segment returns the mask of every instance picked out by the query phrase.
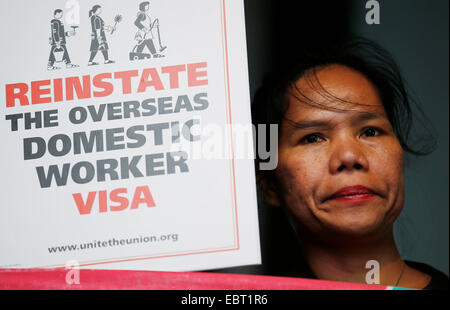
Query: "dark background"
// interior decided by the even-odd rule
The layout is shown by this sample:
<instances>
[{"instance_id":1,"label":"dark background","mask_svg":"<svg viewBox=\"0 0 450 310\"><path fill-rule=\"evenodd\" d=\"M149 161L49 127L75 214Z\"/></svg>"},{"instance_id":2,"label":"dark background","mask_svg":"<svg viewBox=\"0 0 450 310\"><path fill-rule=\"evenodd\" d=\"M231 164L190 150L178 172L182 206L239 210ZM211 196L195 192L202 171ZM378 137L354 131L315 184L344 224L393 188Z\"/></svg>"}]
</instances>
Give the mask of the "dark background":
<instances>
[{"instance_id":1,"label":"dark background","mask_svg":"<svg viewBox=\"0 0 450 310\"><path fill-rule=\"evenodd\" d=\"M395 225L395 237L400 252L404 259L426 263L448 274L449 270L449 90L449 0L380 0L380 25L368 25L365 21L367 0L312 1L262 0L244 0L245 4L248 57L251 97L260 85L264 75L301 46L317 40L339 40L350 34L362 35L382 45L393 55L401 69L409 89L431 121L437 135L438 147L434 153L425 157L408 157L406 171L406 200L403 211ZM285 219L281 210L266 205L259 195L259 209L262 261L262 265L222 269L216 271L225 272L276 275L291 275L301 257L296 245L297 241Z\"/></svg>"}]
</instances>

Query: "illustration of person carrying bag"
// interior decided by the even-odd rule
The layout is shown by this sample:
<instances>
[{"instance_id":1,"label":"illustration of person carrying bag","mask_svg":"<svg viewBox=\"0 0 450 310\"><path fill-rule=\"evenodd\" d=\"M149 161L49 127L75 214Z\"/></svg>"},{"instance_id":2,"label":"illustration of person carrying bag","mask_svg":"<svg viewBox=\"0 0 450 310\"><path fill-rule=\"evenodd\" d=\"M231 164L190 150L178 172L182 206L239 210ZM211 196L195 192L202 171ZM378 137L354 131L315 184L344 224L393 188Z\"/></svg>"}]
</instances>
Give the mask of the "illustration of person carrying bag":
<instances>
[{"instance_id":1,"label":"illustration of person carrying bag","mask_svg":"<svg viewBox=\"0 0 450 310\"><path fill-rule=\"evenodd\" d=\"M51 49L47 69L50 70L56 70L61 68L54 66L55 62L63 62L66 64L66 68L72 68L79 67L78 65L72 64L66 47L66 36L72 36L76 35L75 30L65 32L64 25L61 21L64 12L60 9L56 9L54 12L54 19L51 20L51 36L49 39L51 45Z\"/></svg>"},{"instance_id":2,"label":"illustration of person carrying bag","mask_svg":"<svg viewBox=\"0 0 450 310\"><path fill-rule=\"evenodd\" d=\"M94 5L89 12L89 16L90 18L92 31L91 35L90 56L88 64L90 66L94 65L98 65L98 63L93 61L98 51L101 51L104 57L105 64L111 64L115 62L109 59L108 52L109 47L106 39L106 35L105 31L110 31L112 35L116 27L106 26L103 20L99 15L102 11L100 5Z\"/></svg>"},{"instance_id":3,"label":"illustration of person carrying bag","mask_svg":"<svg viewBox=\"0 0 450 310\"><path fill-rule=\"evenodd\" d=\"M152 54L153 58L165 57L156 51L155 45L153 40L157 35L159 47L159 52L164 51L167 47L162 45L161 41L159 25L159 19L156 18L153 22L149 14L148 13L150 5L149 1L147 1L140 3L139 10L135 23L134 23L138 30L135 36L135 40L137 41L137 45L135 46L130 54L130 60L150 58ZM142 53L145 47L147 47L151 54ZM156 34L154 33L156 30Z\"/></svg>"}]
</instances>

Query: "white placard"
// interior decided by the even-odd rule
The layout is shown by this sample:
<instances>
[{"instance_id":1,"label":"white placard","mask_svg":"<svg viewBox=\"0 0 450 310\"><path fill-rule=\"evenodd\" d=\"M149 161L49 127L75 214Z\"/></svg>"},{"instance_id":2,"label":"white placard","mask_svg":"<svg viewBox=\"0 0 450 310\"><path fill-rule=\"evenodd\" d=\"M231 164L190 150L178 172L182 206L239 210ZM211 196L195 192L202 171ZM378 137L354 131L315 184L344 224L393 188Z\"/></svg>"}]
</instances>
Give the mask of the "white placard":
<instances>
[{"instance_id":1,"label":"white placard","mask_svg":"<svg viewBox=\"0 0 450 310\"><path fill-rule=\"evenodd\" d=\"M78 0L0 1L1 28L0 117L0 135L2 143L0 154L0 268L59 267L74 260L83 268L183 271L208 269L260 263L260 253L253 160L247 156L238 156L234 125L246 126L251 123L250 112L243 0L154 0L147 4L142 1Z\"/></svg>"}]
</instances>

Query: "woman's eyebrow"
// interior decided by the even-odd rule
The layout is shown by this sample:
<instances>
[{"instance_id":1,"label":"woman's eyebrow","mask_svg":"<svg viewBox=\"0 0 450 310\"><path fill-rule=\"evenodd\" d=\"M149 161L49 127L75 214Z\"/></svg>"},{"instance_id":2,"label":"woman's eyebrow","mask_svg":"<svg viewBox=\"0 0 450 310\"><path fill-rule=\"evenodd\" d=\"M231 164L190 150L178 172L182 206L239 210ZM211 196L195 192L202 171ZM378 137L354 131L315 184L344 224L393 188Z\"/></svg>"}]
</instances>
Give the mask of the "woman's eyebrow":
<instances>
[{"instance_id":1,"label":"woman's eyebrow","mask_svg":"<svg viewBox=\"0 0 450 310\"><path fill-rule=\"evenodd\" d=\"M360 123L373 120L379 119L383 119L387 118L381 113L375 112L360 112L358 113L352 117L352 122L353 124Z\"/></svg>"},{"instance_id":2,"label":"woman's eyebrow","mask_svg":"<svg viewBox=\"0 0 450 310\"><path fill-rule=\"evenodd\" d=\"M337 124L331 120L327 119L328 120L305 120L295 121L287 119L286 120L291 126L290 132L291 134L298 130L308 130L312 129L319 130L329 130L337 126ZM368 121L378 119L382 119L386 118L380 113L374 112L359 112L352 116L350 122L354 124L362 123Z\"/></svg>"},{"instance_id":3,"label":"woman's eyebrow","mask_svg":"<svg viewBox=\"0 0 450 310\"><path fill-rule=\"evenodd\" d=\"M300 121L286 120L290 126L288 133L289 136L293 135L296 132L300 130L311 130L328 131L332 129L332 128L336 126L336 124L334 124L328 120L304 120Z\"/></svg>"},{"instance_id":4,"label":"woman's eyebrow","mask_svg":"<svg viewBox=\"0 0 450 310\"><path fill-rule=\"evenodd\" d=\"M311 120L297 121L287 120L288 123L293 127L292 130L313 129L328 129L334 127L334 125L332 125L330 121L316 120Z\"/></svg>"}]
</instances>

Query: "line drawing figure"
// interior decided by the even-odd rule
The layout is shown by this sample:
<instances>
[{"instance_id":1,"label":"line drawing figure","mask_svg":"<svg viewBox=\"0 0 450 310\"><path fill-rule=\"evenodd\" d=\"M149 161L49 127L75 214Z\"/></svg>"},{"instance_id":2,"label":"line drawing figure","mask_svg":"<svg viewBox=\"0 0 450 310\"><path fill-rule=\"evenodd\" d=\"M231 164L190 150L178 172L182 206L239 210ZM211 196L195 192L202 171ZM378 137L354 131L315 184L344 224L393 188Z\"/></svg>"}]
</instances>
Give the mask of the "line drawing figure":
<instances>
[{"instance_id":1,"label":"line drawing figure","mask_svg":"<svg viewBox=\"0 0 450 310\"><path fill-rule=\"evenodd\" d=\"M51 46L50 54L47 67L48 70L55 70L60 69L60 67L54 66L55 62L64 62L67 68L72 68L79 67L79 65L72 64L67 50L66 43L66 37L75 36L76 32L75 29L79 26L72 26L72 31L65 31L64 25L61 20L63 16L63 10L57 8L54 12L54 19L51 20L51 37L49 38L49 42Z\"/></svg>"},{"instance_id":2,"label":"line drawing figure","mask_svg":"<svg viewBox=\"0 0 450 310\"><path fill-rule=\"evenodd\" d=\"M160 33L160 23L158 18L152 21L151 15L149 15L150 3L149 1L144 1L139 4L139 10L134 24L139 29L136 33L134 38L137 43L132 50L129 55L131 60L147 59L152 57L156 58L165 57L162 53L167 47L162 45ZM159 47L157 51L154 43L156 37ZM143 53L145 46L149 50L151 54Z\"/></svg>"},{"instance_id":3,"label":"line drawing figure","mask_svg":"<svg viewBox=\"0 0 450 310\"><path fill-rule=\"evenodd\" d=\"M117 24L122 20L122 15L116 15L115 20L114 18L115 23L114 27L106 25L103 20L99 15L100 15L102 11L102 7L99 5L94 5L89 12L89 16L91 23L91 27L92 31L91 34L90 57L88 63L89 66L100 64L93 61L98 51L101 51L103 55L105 64L111 64L116 62L109 59L108 51L109 47L106 37L106 32L111 32L112 35L116 29Z\"/></svg>"}]
</instances>

